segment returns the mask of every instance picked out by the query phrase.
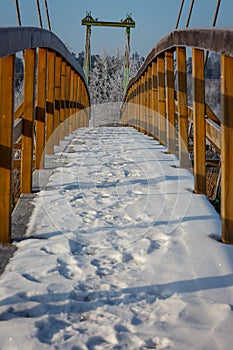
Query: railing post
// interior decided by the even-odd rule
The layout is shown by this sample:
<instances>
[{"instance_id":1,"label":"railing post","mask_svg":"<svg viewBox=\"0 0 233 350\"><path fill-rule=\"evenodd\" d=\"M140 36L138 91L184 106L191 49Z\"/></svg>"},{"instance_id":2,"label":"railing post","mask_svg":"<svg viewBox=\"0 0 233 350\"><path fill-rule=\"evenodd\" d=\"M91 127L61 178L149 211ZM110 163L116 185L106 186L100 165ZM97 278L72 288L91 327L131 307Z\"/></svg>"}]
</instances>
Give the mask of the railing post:
<instances>
[{"instance_id":1,"label":"railing post","mask_svg":"<svg viewBox=\"0 0 233 350\"><path fill-rule=\"evenodd\" d=\"M144 133L145 131L145 123L146 119L145 112L145 73L144 73L141 78L141 129L140 131Z\"/></svg>"},{"instance_id":2,"label":"railing post","mask_svg":"<svg viewBox=\"0 0 233 350\"><path fill-rule=\"evenodd\" d=\"M137 89L138 93L137 102L138 107L137 110L138 110L137 115L137 124L136 128L139 132L140 130L140 126L141 110L141 105L140 107L141 99L141 82L140 77L137 81Z\"/></svg>"},{"instance_id":3,"label":"railing post","mask_svg":"<svg viewBox=\"0 0 233 350\"><path fill-rule=\"evenodd\" d=\"M193 109L194 143L194 192L199 193L206 194L206 159L205 155L206 137L205 114L205 92L204 69L204 52L205 51L193 48L192 51L192 55L193 61L192 65L193 77Z\"/></svg>"},{"instance_id":4,"label":"railing post","mask_svg":"<svg viewBox=\"0 0 233 350\"><path fill-rule=\"evenodd\" d=\"M55 90L55 61L56 63L55 57L56 55L54 51L48 50L48 61L47 82L47 96L46 117L46 153L49 154L53 154L54 150L54 134L53 136L54 128L54 112Z\"/></svg>"},{"instance_id":5,"label":"railing post","mask_svg":"<svg viewBox=\"0 0 233 350\"><path fill-rule=\"evenodd\" d=\"M70 83L70 105L69 122L69 134L71 134L72 133L74 129L73 120L74 114L73 105L74 89L74 71L72 68L71 72Z\"/></svg>"},{"instance_id":6,"label":"railing post","mask_svg":"<svg viewBox=\"0 0 233 350\"><path fill-rule=\"evenodd\" d=\"M75 72L74 77L74 91L73 106L74 110L73 108L74 114L73 120L74 130L78 129L77 128L77 120L76 116L77 114L77 86L78 84L77 75Z\"/></svg>"},{"instance_id":7,"label":"railing post","mask_svg":"<svg viewBox=\"0 0 233 350\"><path fill-rule=\"evenodd\" d=\"M222 127L221 132L221 162L222 166L221 197L222 230L222 241L226 243L233 244L233 87L232 83L233 73L233 58L228 56L222 55L222 74L221 72L222 79L221 83L222 105L222 119L221 123Z\"/></svg>"},{"instance_id":8,"label":"railing post","mask_svg":"<svg viewBox=\"0 0 233 350\"><path fill-rule=\"evenodd\" d=\"M65 96L65 136L68 136L69 134L69 125L70 107L70 88L71 72L71 68L67 63L66 68L66 79Z\"/></svg>"},{"instance_id":9,"label":"railing post","mask_svg":"<svg viewBox=\"0 0 233 350\"><path fill-rule=\"evenodd\" d=\"M60 119L61 99L61 70L62 60L61 56L56 56L56 60L55 79L55 98L54 121L54 145L59 145L60 137L60 129L59 127L60 123Z\"/></svg>"},{"instance_id":10,"label":"railing post","mask_svg":"<svg viewBox=\"0 0 233 350\"><path fill-rule=\"evenodd\" d=\"M152 66L151 64L148 68L148 123L149 125L148 132L150 136L153 134L152 125L153 117L152 113L153 109L152 100Z\"/></svg>"},{"instance_id":11,"label":"railing post","mask_svg":"<svg viewBox=\"0 0 233 350\"><path fill-rule=\"evenodd\" d=\"M77 122L77 128L80 128L81 122L80 123L81 105L81 86L82 84L81 79L82 78L78 77L78 86L77 91L78 89L77 93L78 105Z\"/></svg>"},{"instance_id":12,"label":"railing post","mask_svg":"<svg viewBox=\"0 0 233 350\"><path fill-rule=\"evenodd\" d=\"M0 59L0 243L9 243L11 236L11 221L12 199L12 161L13 139L14 108L14 66L15 56L11 55Z\"/></svg>"},{"instance_id":13,"label":"railing post","mask_svg":"<svg viewBox=\"0 0 233 350\"><path fill-rule=\"evenodd\" d=\"M138 119L137 115L138 111L137 98L137 80L134 84L134 114L133 118L130 122L130 126L134 125L132 126L136 127L137 123L137 119Z\"/></svg>"},{"instance_id":14,"label":"railing post","mask_svg":"<svg viewBox=\"0 0 233 350\"><path fill-rule=\"evenodd\" d=\"M44 169L44 159L45 137L45 126L46 104L46 85L47 63L47 49L39 48L38 53L38 66L37 73L38 71L37 91L36 114L36 133L35 166L36 169Z\"/></svg>"},{"instance_id":15,"label":"railing post","mask_svg":"<svg viewBox=\"0 0 233 350\"><path fill-rule=\"evenodd\" d=\"M175 148L175 106L174 85L174 61L173 52L169 51L168 50L165 54L166 62L166 100L167 122L167 144L169 152L174 153L175 153L176 149Z\"/></svg>"},{"instance_id":16,"label":"railing post","mask_svg":"<svg viewBox=\"0 0 233 350\"><path fill-rule=\"evenodd\" d=\"M159 126L159 138L160 142L164 145L166 145L166 120L165 99L165 69L164 56L160 55L157 60L158 76L158 106Z\"/></svg>"},{"instance_id":17,"label":"railing post","mask_svg":"<svg viewBox=\"0 0 233 350\"><path fill-rule=\"evenodd\" d=\"M138 131L141 132L143 127L142 124L143 126L143 117L142 119L143 114L142 99L143 89L142 91L143 87L142 80L142 75L139 79L139 126Z\"/></svg>"},{"instance_id":18,"label":"railing post","mask_svg":"<svg viewBox=\"0 0 233 350\"><path fill-rule=\"evenodd\" d=\"M154 138L158 139L158 134L159 136L158 129L158 88L157 69L157 61L153 61L152 64L152 106L153 106L152 108L154 112L153 115L153 134Z\"/></svg>"},{"instance_id":19,"label":"railing post","mask_svg":"<svg viewBox=\"0 0 233 350\"><path fill-rule=\"evenodd\" d=\"M144 74L144 105L145 124L144 130L144 134L148 135L148 104L148 67Z\"/></svg>"},{"instance_id":20,"label":"railing post","mask_svg":"<svg viewBox=\"0 0 233 350\"><path fill-rule=\"evenodd\" d=\"M178 87L177 99L178 101L178 118L179 140L179 156L180 166L185 168L189 168L188 140L188 119L187 96L187 85L186 62L186 49L183 47L178 47L176 50L177 65Z\"/></svg>"},{"instance_id":21,"label":"railing post","mask_svg":"<svg viewBox=\"0 0 233 350\"><path fill-rule=\"evenodd\" d=\"M60 139L63 140L65 135L64 136L65 132L65 95L66 77L66 61L64 60L62 60L61 73L61 96L60 115L60 126L59 130L60 134Z\"/></svg>"},{"instance_id":22,"label":"railing post","mask_svg":"<svg viewBox=\"0 0 233 350\"><path fill-rule=\"evenodd\" d=\"M31 193L32 189L32 181L33 159L33 149L34 127L34 117L35 111L34 105L35 83L35 65L36 49L29 49L25 51L24 58L25 65L24 76L24 121L23 125L22 146L21 176L21 182L20 180L21 189L21 193Z\"/></svg>"}]
</instances>

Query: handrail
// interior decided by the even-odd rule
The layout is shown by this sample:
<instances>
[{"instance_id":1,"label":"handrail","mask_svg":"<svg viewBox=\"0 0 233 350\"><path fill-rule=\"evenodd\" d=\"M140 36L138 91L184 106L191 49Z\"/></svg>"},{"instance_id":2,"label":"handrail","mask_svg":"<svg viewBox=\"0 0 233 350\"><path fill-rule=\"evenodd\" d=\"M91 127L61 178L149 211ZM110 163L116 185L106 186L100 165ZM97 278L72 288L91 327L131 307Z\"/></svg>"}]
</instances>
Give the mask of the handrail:
<instances>
[{"instance_id":1,"label":"handrail","mask_svg":"<svg viewBox=\"0 0 233 350\"><path fill-rule=\"evenodd\" d=\"M221 29L217 28L203 29L194 29L176 30L160 40L151 51L135 76L129 82L125 95L122 107L122 124L133 126L138 130L152 136L168 147L169 152L176 153L176 145L178 140L178 153L180 166L189 168L189 145L188 138L190 121L193 125L194 193L206 194L206 138L210 141L221 157L221 207L222 229L222 241L233 245L233 115L233 86L232 82L233 76L233 29ZM205 101L205 55L207 51L218 53L221 57L221 116L217 117ZM186 48L192 48L193 107L191 109L187 103L187 85ZM176 129L178 124L179 135L176 141ZM176 56L176 75L174 68ZM177 85L176 91L174 82L176 79Z\"/></svg>"},{"instance_id":2,"label":"handrail","mask_svg":"<svg viewBox=\"0 0 233 350\"><path fill-rule=\"evenodd\" d=\"M55 51L63 57L78 73L86 84L85 76L83 71L73 54L69 52L69 51L61 40L52 32L45 29L38 28L34 27L6 27L4 28L0 28L0 57L8 56L28 49L37 48L48 48Z\"/></svg>"},{"instance_id":3,"label":"handrail","mask_svg":"<svg viewBox=\"0 0 233 350\"><path fill-rule=\"evenodd\" d=\"M202 28L196 29L197 28L193 29L176 30L167 35L158 42L150 52L143 63L136 75L129 81L128 88L142 75L147 68L155 59L159 55L166 51L173 50L177 47L187 47L198 48L203 50L212 51L219 54L223 54L228 56L233 57L233 48L232 44L233 40L233 29L228 29L216 28L212 29L206 28Z\"/></svg>"},{"instance_id":4,"label":"handrail","mask_svg":"<svg viewBox=\"0 0 233 350\"><path fill-rule=\"evenodd\" d=\"M5 243L11 240L12 183L12 176L15 166L20 167L20 193L32 193L32 177L33 169L42 169L44 165L44 153L53 154L55 146L75 129L87 126L89 122L90 112L90 97L84 73L74 56L57 36L50 31L44 29L29 27L12 27L8 28L0 28L0 242ZM15 59L17 52L22 52L24 61L24 86L23 101L14 112L15 87L14 82ZM21 159L13 159L15 149L19 150L18 154L21 154Z\"/></svg>"}]
</instances>

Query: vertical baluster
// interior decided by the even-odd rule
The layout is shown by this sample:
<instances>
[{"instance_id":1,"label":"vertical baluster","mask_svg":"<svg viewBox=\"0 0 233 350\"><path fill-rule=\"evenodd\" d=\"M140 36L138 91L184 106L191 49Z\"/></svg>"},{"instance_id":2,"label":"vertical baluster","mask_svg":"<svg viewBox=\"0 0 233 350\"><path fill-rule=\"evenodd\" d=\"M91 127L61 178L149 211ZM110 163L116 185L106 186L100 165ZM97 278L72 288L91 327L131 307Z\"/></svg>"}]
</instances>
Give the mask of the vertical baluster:
<instances>
[{"instance_id":1,"label":"vertical baluster","mask_svg":"<svg viewBox=\"0 0 233 350\"><path fill-rule=\"evenodd\" d=\"M148 129L148 133L149 135L153 135L152 132L152 116L152 97L152 66L151 64L148 68L148 106L147 104L148 110L148 122L149 126Z\"/></svg>"},{"instance_id":2,"label":"vertical baluster","mask_svg":"<svg viewBox=\"0 0 233 350\"><path fill-rule=\"evenodd\" d=\"M186 50L183 46L176 49L177 66L178 84L178 92L177 96L178 104L178 117L179 139L179 154L180 166L185 168L189 168L188 140L188 119L187 96L187 85L186 62Z\"/></svg>"},{"instance_id":3,"label":"vertical baluster","mask_svg":"<svg viewBox=\"0 0 233 350\"><path fill-rule=\"evenodd\" d=\"M69 125L70 107L70 88L71 72L71 68L67 63L66 68L66 79L65 96L65 127L64 134L65 136L69 135Z\"/></svg>"},{"instance_id":4,"label":"vertical baluster","mask_svg":"<svg viewBox=\"0 0 233 350\"><path fill-rule=\"evenodd\" d=\"M34 124L35 108L34 104L35 86L35 67L36 49L29 49L25 51L24 56L25 67L24 74L24 117L23 124L22 147L21 175L21 182L20 180L21 188L21 193L31 193L32 189L32 181L33 159L33 150L34 128Z\"/></svg>"},{"instance_id":5,"label":"vertical baluster","mask_svg":"<svg viewBox=\"0 0 233 350\"><path fill-rule=\"evenodd\" d=\"M153 121L153 134L154 138L158 138L159 134L158 131L158 88L157 69L157 61L153 61L152 64L152 95Z\"/></svg>"},{"instance_id":6,"label":"vertical baluster","mask_svg":"<svg viewBox=\"0 0 233 350\"><path fill-rule=\"evenodd\" d=\"M65 96L66 78L66 61L64 60L62 60L61 73L61 95L60 114L60 135L60 139L63 140L65 136Z\"/></svg>"},{"instance_id":7,"label":"vertical baluster","mask_svg":"<svg viewBox=\"0 0 233 350\"><path fill-rule=\"evenodd\" d=\"M11 237L11 221L12 199L12 161L13 139L14 108L14 66L15 56L11 55L0 59L0 200L0 242L5 243L9 242Z\"/></svg>"},{"instance_id":8,"label":"vertical baluster","mask_svg":"<svg viewBox=\"0 0 233 350\"><path fill-rule=\"evenodd\" d=\"M54 51L49 50L48 53L48 61L47 82L47 96L46 117L46 153L49 154L53 154L54 150L54 134L53 136L54 128L54 112L55 90L55 59L56 55Z\"/></svg>"},{"instance_id":9,"label":"vertical baluster","mask_svg":"<svg viewBox=\"0 0 233 350\"><path fill-rule=\"evenodd\" d=\"M158 73L157 71L158 77L158 106L159 126L159 138L160 142L164 145L166 145L166 119L165 98L165 67L164 56L160 55L157 60L157 65Z\"/></svg>"},{"instance_id":10,"label":"vertical baluster","mask_svg":"<svg viewBox=\"0 0 233 350\"><path fill-rule=\"evenodd\" d=\"M71 72L70 83L70 112L69 117L70 115L69 120L69 133L72 133L74 129L73 121L74 113L73 105L74 91L74 71L72 68Z\"/></svg>"},{"instance_id":11,"label":"vertical baluster","mask_svg":"<svg viewBox=\"0 0 233 350\"><path fill-rule=\"evenodd\" d=\"M135 128L138 130L140 129L140 79L138 79L137 82L137 119Z\"/></svg>"},{"instance_id":12,"label":"vertical baluster","mask_svg":"<svg viewBox=\"0 0 233 350\"><path fill-rule=\"evenodd\" d=\"M221 161L222 165L221 200L222 226L222 238L223 242L233 244L233 150L233 86L232 82L233 76L233 58L228 56L222 55L222 78L221 83L222 105L221 137Z\"/></svg>"},{"instance_id":13,"label":"vertical baluster","mask_svg":"<svg viewBox=\"0 0 233 350\"><path fill-rule=\"evenodd\" d=\"M46 85L47 63L47 49L39 48L38 53L38 67L37 72L38 70L37 92L36 113L36 139L35 162L35 169L44 169L44 159L45 137L45 126L46 104Z\"/></svg>"},{"instance_id":14,"label":"vertical baluster","mask_svg":"<svg viewBox=\"0 0 233 350\"><path fill-rule=\"evenodd\" d=\"M77 80L77 73L75 73L74 76L74 87L73 104L73 111L74 115L73 118L73 122L74 130L78 129L77 128L77 123L76 125L77 119L76 117L77 113L77 83L78 85Z\"/></svg>"},{"instance_id":15,"label":"vertical baluster","mask_svg":"<svg viewBox=\"0 0 233 350\"><path fill-rule=\"evenodd\" d=\"M204 51L197 49L192 49L192 55L193 89L193 121L194 143L194 191L197 193L201 193L206 194L206 161L205 156L206 136L205 113L205 92L204 69Z\"/></svg>"},{"instance_id":16,"label":"vertical baluster","mask_svg":"<svg viewBox=\"0 0 233 350\"><path fill-rule=\"evenodd\" d=\"M78 89L77 93L78 105L77 122L77 128L80 128L81 122L80 123L81 111L80 113L81 109L81 84L82 86L81 82L81 79L78 75Z\"/></svg>"},{"instance_id":17,"label":"vertical baluster","mask_svg":"<svg viewBox=\"0 0 233 350\"><path fill-rule=\"evenodd\" d=\"M175 153L175 108L174 87L174 61L173 52L169 51L165 53L166 63L166 100L167 122L167 144L169 152L174 153Z\"/></svg>"},{"instance_id":18,"label":"vertical baluster","mask_svg":"<svg viewBox=\"0 0 233 350\"><path fill-rule=\"evenodd\" d=\"M144 132L147 136L148 134L148 103L148 70L144 72L144 117L145 115Z\"/></svg>"},{"instance_id":19,"label":"vertical baluster","mask_svg":"<svg viewBox=\"0 0 233 350\"><path fill-rule=\"evenodd\" d=\"M54 120L54 145L58 145L60 140L60 120L61 100L61 73L62 59L60 56L56 56L56 60L55 79L55 101Z\"/></svg>"},{"instance_id":20,"label":"vertical baluster","mask_svg":"<svg viewBox=\"0 0 233 350\"><path fill-rule=\"evenodd\" d=\"M146 116L145 113L145 72L141 78L141 126L140 131L144 133L145 131Z\"/></svg>"}]
</instances>

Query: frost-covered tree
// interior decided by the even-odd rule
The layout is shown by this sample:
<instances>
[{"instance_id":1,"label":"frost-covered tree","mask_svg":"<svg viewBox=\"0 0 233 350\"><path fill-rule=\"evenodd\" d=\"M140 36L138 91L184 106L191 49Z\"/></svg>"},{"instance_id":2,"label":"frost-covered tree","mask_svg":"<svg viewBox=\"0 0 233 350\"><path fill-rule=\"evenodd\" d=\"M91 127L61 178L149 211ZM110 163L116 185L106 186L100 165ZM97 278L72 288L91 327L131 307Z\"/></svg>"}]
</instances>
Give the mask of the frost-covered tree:
<instances>
[{"instance_id":1,"label":"frost-covered tree","mask_svg":"<svg viewBox=\"0 0 233 350\"><path fill-rule=\"evenodd\" d=\"M134 77L139 69L143 63L145 59L143 58L145 57L140 56L137 51L134 53L133 53L130 59L130 78Z\"/></svg>"},{"instance_id":2,"label":"frost-covered tree","mask_svg":"<svg viewBox=\"0 0 233 350\"><path fill-rule=\"evenodd\" d=\"M92 103L96 104L110 102L118 102L122 100L123 94L123 57L118 51L116 55L109 55L105 50L102 56L97 56L95 63L90 75L90 82L89 86L91 94Z\"/></svg>"},{"instance_id":3,"label":"frost-covered tree","mask_svg":"<svg viewBox=\"0 0 233 350\"><path fill-rule=\"evenodd\" d=\"M105 49L102 56L96 56L93 65L90 75L90 81L89 86L91 94L92 102L94 104L104 103L111 102L121 102L123 98L124 94L124 81L123 77L124 71L124 56L118 50L115 55L109 55ZM144 60L137 52L132 55L131 60L131 71L130 76L133 77L134 76Z\"/></svg>"}]
</instances>

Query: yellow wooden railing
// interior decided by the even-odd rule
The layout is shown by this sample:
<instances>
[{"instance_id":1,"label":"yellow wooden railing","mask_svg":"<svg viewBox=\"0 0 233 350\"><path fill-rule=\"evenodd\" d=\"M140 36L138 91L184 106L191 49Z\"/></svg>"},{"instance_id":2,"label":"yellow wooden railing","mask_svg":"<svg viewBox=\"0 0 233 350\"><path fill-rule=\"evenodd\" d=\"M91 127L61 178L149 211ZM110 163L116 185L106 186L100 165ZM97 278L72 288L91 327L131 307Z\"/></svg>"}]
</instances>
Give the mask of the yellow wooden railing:
<instances>
[{"instance_id":1,"label":"yellow wooden railing","mask_svg":"<svg viewBox=\"0 0 233 350\"><path fill-rule=\"evenodd\" d=\"M129 82L122 108L122 121L124 125L130 125L147 134L151 135L168 147L169 152L175 153L177 142L180 166L189 168L188 137L189 120L193 121L194 181L194 193L206 194L206 137L221 155L221 200L222 242L233 244L233 44L233 30L217 29L188 29L174 31L160 41L152 50L135 77ZM221 116L217 117L205 102L205 81L204 68L206 51L216 52L221 55ZM187 48L192 51L193 99L193 109L189 108L187 104L187 81L186 62ZM175 75L177 80L177 88L174 87ZM174 59L176 59L176 71L174 71ZM178 129L178 136L176 139L176 129Z\"/></svg>"},{"instance_id":2,"label":"yellow wooden railing","mask_svg":"<svg viewBox=\"0 0 233 350\"><path fill-rule=\"evenodd\" d=\"M68 134L79 127L87 126L89 122L89 115L90 97L84 75L74 56L70 53L62 42L51 32L42 29L21 27L22 28L0 28L0 243L5 243L11 240L12 185L12 176L14 165L21 168L20 193L28 193L32 192L32 177L33 169L44 168L44 150L49 154L53 154L54 146ZM15 60L16 54L22 52L24 63L24 87L23 102L15 112L14 107L15 92L14 83ZM13 151L16 148L21 150L21 159L13 161Z\"/></svg>"}]
</instances>

